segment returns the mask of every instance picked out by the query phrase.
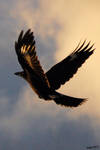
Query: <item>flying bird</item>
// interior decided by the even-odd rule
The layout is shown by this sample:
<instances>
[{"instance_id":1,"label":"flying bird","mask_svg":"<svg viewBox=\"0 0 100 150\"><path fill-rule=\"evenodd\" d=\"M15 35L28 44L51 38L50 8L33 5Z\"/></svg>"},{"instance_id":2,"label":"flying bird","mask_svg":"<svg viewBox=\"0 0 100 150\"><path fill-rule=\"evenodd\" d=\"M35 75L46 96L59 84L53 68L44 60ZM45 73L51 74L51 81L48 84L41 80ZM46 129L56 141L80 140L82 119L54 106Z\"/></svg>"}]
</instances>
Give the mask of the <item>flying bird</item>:
<instances>
[{"instance_id":1,"label":"flying bird","mask_svg":"<svg viewBox=\"0 0 100 150\"><path fill-rule=\"evenodd\" d=\"M18 59L19 62L23 70L24 71L18 72L16 72L15 75L17 75L21 77L27 81L30 85L31 87L39 97L45 100L54 100L55 103L63 106L72 107L76 107L80 105L87 100L83 98L77 98L69 96L67 96L56 91L58 89L66 82L70 80L77 71L80 66L92 55L94 50L93 46L94 45L90 46L90 42L86 44L86 40L81 44L83 45L78 44L78 45L74 51L68 56L60 62L53 66L50 70L45 73L43 70L41 65L39 61L36 53L36 49L34 36L32 31L29 28L24 34L23 30L21 31L17 41L15 43L15 49Z\"/></svg>"}]
</instances>

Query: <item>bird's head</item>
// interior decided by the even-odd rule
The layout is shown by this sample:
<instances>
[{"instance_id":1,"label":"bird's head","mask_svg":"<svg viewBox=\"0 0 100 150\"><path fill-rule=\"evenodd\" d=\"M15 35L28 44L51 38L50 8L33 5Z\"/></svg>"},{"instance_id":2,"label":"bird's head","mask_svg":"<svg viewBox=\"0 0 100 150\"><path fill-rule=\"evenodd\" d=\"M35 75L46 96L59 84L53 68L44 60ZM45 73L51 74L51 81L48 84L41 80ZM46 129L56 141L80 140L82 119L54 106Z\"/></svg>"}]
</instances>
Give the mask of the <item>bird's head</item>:
<instances>
[{"instance_id":1,"label":"bird's head","mask_svg":"<svg viewBox=\"0 0 100 150\"><path fill-rule=\"evenodd\" d=\"M25 72L23 71L21 72L15 72L14 74L21 77L25 79Z\"/></svg>"}]
</instances>

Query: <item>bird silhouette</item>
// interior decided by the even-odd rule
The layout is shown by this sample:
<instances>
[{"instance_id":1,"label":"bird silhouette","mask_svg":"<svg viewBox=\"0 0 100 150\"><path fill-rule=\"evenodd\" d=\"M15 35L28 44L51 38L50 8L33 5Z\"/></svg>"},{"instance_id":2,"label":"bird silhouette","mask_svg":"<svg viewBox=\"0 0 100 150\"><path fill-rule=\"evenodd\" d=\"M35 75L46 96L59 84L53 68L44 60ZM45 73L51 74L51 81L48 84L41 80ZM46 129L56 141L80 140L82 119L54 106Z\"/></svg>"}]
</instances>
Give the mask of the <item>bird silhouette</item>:
<instances>
[{"instance_id":1,"label":"bird silhouette","mask_svg":"<svg viewBox=\"0 0 100 150\"><path fill-rule=\"evenodd\" d=\"M56 90L60 88L61 85L70 80L77 71L80 66L84 63L89 56L93 54L94 48L93 50L93 46L94 45L90 46L90 42L86 44L86 40L84 41L82 45L78 44L78 45L74 51L68 56L63 60L55 65L48 71L45 74L44 72L37 57L36 52L35 42L33 33L30 29L25 32L24 34L23 30L21 31L17 41L15 43L15 49L18 59L19 62L23 70L24 71L18 72L16 72L15 75L17 75L23 78L29 83L32 88L36 93L39 97L45 100L54 100L56 104L59 104L63 106L72 107L76 107L80 105L87 100L84 98L76 98L69 96L67 96L56 91Z\"/></svg>"}]
</instances>

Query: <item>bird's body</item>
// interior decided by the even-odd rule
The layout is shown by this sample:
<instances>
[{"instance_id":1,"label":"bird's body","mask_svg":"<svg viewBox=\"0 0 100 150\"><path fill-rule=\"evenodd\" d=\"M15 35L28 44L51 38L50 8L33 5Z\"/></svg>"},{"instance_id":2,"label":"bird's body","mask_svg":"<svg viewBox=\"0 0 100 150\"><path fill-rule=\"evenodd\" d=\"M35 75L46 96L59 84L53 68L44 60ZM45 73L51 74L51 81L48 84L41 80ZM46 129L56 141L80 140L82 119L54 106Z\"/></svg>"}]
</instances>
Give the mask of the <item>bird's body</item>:
<instances>
[{"instance_id":1,"label":"bird's body","mask_svg":"<svg viewBox=\"0 0 100 150\"><path fill-rule=\"evenodd\" d=\"M44 72L36 55L35 46L35 42L33 34L34 33L29 30L23 35L23 31L22 30L16 43L15 41L15 47L16 53L18 57L18 60L21 65L23 69L23 71L21 72L16 72L15 74L20 76L25 79L40 98L47 100L53 100L58 104L60 104L66 106L75 107L81 104L86 100L82 98L76 98L64 95L57 92L56 91L60 86L70 79L76 73L78 69L93 52L95 50L92 50L93 44L90 48L89 45L91 43L89 43L84 47L85 41L79 48L79 44L78 46L70 55L60 62L52 67L48 72L44 73Z\"/></svg>"}]
</instances>

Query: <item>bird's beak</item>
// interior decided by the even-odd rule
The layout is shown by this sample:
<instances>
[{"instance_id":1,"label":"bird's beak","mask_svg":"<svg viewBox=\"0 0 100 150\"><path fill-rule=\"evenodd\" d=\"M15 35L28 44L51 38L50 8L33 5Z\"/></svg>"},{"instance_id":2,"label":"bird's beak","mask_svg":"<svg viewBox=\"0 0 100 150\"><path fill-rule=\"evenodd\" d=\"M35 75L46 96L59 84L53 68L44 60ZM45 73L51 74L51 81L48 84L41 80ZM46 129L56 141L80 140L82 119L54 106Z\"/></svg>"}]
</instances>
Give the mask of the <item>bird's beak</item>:
<instances>
[{"instance_id":1,"label":"bird's beak","mask_svg":"<svg viewBox=\"0 0 100 150\"><path fill-rule=\"evenodd\" d=\"M15 72L14 75L21 76L20 72Z\"/></svg>"},{"instance_id":2,"label":"bird's beak","mask_svg":"<svg viewBox=\"0 0 100 150\"><path fill-rule=\"evenodd\" d=\"M15 72L14 74L25 79L25 72L23 71L21 72Z\"/></svg>"}]
</instances>

